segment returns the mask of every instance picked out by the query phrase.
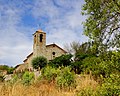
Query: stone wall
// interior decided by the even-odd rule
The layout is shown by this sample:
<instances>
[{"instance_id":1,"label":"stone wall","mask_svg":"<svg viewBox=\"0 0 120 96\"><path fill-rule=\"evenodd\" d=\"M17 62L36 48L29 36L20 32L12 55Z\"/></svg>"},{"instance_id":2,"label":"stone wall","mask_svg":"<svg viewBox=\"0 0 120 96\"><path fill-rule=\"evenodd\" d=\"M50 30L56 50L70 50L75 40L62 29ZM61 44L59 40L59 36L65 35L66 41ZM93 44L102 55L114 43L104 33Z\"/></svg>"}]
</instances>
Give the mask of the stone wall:
<instances>
[{"instance_id":1,"label":"stone wall","mask_svg":"<svg viewBox=\"0 0 120 96\"><path fill-rule=\"evenodd\" d=\"M58 57L64 54L65 54L65 52L56 46L51 46L53 45L47 47L47 51L46 58L49 60L51 60L55 58L56 57Z\"/></svg>"}]
</instances>

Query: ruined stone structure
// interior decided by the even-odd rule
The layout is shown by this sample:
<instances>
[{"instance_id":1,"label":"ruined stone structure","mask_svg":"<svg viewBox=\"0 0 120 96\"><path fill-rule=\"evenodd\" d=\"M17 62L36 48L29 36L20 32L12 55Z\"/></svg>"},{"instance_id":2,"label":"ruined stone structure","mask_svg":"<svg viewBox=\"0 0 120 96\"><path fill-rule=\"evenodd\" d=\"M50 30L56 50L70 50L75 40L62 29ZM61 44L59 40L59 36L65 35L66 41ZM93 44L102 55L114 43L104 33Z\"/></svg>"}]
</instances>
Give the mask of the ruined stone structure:
<instances>
[{"instance_id":1,"label":"ruined stone structure","mask_svg":"<svg viewBox=\"0 0 120 96\"><path fill-rule=\"evenodd\" d=\"M46 33L41 30L36 31L33 35L33 39L34 37L33 41L34 39L33 48L33 52L27 56L27 58L23 61L25 66L27 64L28 65L28 69L33 70L32 66L31 61L34 57L41 56L43 56L47 58L47 60L51 60L55 58L56 57L60 56L67 53L67 52L57 45L55 44L46 45Z\"/></svg>"}]
</instances>

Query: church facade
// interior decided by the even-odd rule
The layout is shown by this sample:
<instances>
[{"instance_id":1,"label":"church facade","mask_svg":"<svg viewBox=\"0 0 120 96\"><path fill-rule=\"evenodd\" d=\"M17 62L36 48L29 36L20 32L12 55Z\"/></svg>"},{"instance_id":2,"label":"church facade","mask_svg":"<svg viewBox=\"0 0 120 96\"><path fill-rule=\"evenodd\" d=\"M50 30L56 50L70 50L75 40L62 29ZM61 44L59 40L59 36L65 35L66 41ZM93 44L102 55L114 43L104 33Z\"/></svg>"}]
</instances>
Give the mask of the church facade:
<instances>
[{"instance_id":1,"label":"church facade","mask_svg":"<svg viewBox=\"0 0 120 96\"><path fill-rule=\"evenodd\" d=\"M31 62L33 58L38 56L42 56L46 57L48 61L54 59L54 58L62 55L68 53L66 51L57 45L55 44L46 45L46 33L41 30L36 31L33 35L33 39L34 37L33 41L34 39L33 44L33 52L29 54L23 62L25 63L21 64L23 67L23 65L27 65L29 70L33 70L33 68Z\"/></svg>"}]
</instances>

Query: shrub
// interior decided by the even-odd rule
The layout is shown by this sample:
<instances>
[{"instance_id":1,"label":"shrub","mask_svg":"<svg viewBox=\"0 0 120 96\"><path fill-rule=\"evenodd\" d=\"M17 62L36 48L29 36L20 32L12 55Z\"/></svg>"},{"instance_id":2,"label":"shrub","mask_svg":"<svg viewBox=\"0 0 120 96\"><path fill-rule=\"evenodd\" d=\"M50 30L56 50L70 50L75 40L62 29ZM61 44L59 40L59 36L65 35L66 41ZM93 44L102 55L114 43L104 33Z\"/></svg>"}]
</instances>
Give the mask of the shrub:
<instances>
[{"instance_id":1,"label":"shrub","mask_svg":"<svg viewBox=\"0 0 120 96\"><path fill-rule=\"evenodd\" d=\"M81 67L83 71L83 72L90 73L91 71L92 75L96 76L94 77L99 77L101 75L104 77L108 77L111 75L109 74L115 73L120 71L118 70L120 67L119 68L120 63L119 65L120 62L119 61L118 63L119 59L115 59L115 58L113 55L110 59L110 60L106 57L108 59L104 59L104 60L99 57L89 57L85 58L82 62L82 67Z\"/></svg>"},{"instance_id":2,"label":"shrub","mask_svg":"<svg viewBox=\"0 0 120 96\"><path fill-rule=\"evenodd\" d=\"M100 76L101 72L102 72L100 68L99 69L99 65L101 61L99 57L89 57L85 58L82 62L82 64L83 70L82 68L83 72L85 72L89 74L91 71L92 73L92 75L96 76Z\"/></svg>"},{"instance_id":3,"label":"shrub","mask_svg":"<svg viewBox=\"0 0 120 96\"><path fill-rule=\"evenodd\" d=\"M54 82L55 80L56 86L57 86L61 88L69 88L74 87L76 83L75 80L75 74L71 72L70 73L70 68L68 67L59 68L55 69L57 68L53 68L50 66L48 66L44 68L41 70L41 76L38 78L45 80L49 81L47 82L52 82L53 81Z\"/></svg>"},{"instance_id":4,"label":"shrub","mask_svg":"<svg viewBox=\"0 0 120 96\"><path fill-rule=\"evenodd\" d=\"M75 74L71 72L70 73L70 68L68 67L66 67L60 70L62 71L58 74L57 73L56 82L57 86L61 87L59 88L70 87L68 88L73 87L75 86Z\"/></svg>"},{"instance_id":5,"label":"shrub","mask_svg":"<svg viewBox=\"0 0 120 96\"><path fill-rule=\"evenodd\" d=\"M48 80L48 82L54 81L57 76L58 71L59 69L52 68L51 66L48 66L44 68L41 70L41 78L46 79L44 80Z\"/></svg>"},{"instance_id":6,"label":"shrub","mask_svg":"<svg viewBox=\"0 0 120 96\"><path fill-rule=\"evenodd\" d=\"M22 80L24 85L30 85L34 79L34 73L29 72L25 72L23 75Z\"/></svg>"},{"instance_id":7,"label":"shrub","mask_svg":"<svg viewBox=\"0 0 120 96\"><path fill-rule=\"evenodd\" d=\"M47 64L47 59L45 57L41 56L37 57L36 57L32 59L32 64L33 68L37 69L45 67Z\"/></svg>"},{"instance_id":8,"label":"shrub","mask_svg":"<svg viewBox=\"0 0 120 96\"><path fill-rule=\"evenodd\" d=\"M101 87L100 85L100 89L98 90L98 94L101 96L120 96L120 75L118 74L111 74L109 78L105 78L103 83Z\"/></svg>"}]
</instances>

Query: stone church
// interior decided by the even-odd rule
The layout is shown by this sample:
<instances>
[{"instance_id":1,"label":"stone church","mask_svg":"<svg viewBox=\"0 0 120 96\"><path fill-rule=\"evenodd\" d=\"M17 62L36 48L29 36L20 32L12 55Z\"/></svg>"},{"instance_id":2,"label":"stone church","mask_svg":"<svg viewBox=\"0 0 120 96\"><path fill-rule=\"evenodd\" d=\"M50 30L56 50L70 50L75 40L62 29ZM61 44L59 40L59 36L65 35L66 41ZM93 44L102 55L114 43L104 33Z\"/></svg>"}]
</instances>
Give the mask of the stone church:
<instances>
[{"instance_id":1,"label":"stone church","mask_svg":"<svg viewBox=\"0 0 120 96\"><path fill-rule=\"evenodd\" d=\"M68 53L66 51L57 45L55 44L46 45L46 33L41 30L36 31L33 35L33 39L34 37L33 41L34 39L33 48L33 52L29 54L23 62L25 63L16 66L16 71L21 70L30 69L28 70L33 70L32 63L31 65L31 60L35 57L39 56L43 56L47 58L48 61L54 59L54 58L62 55Z\"/></svg>"}]
</instances>

